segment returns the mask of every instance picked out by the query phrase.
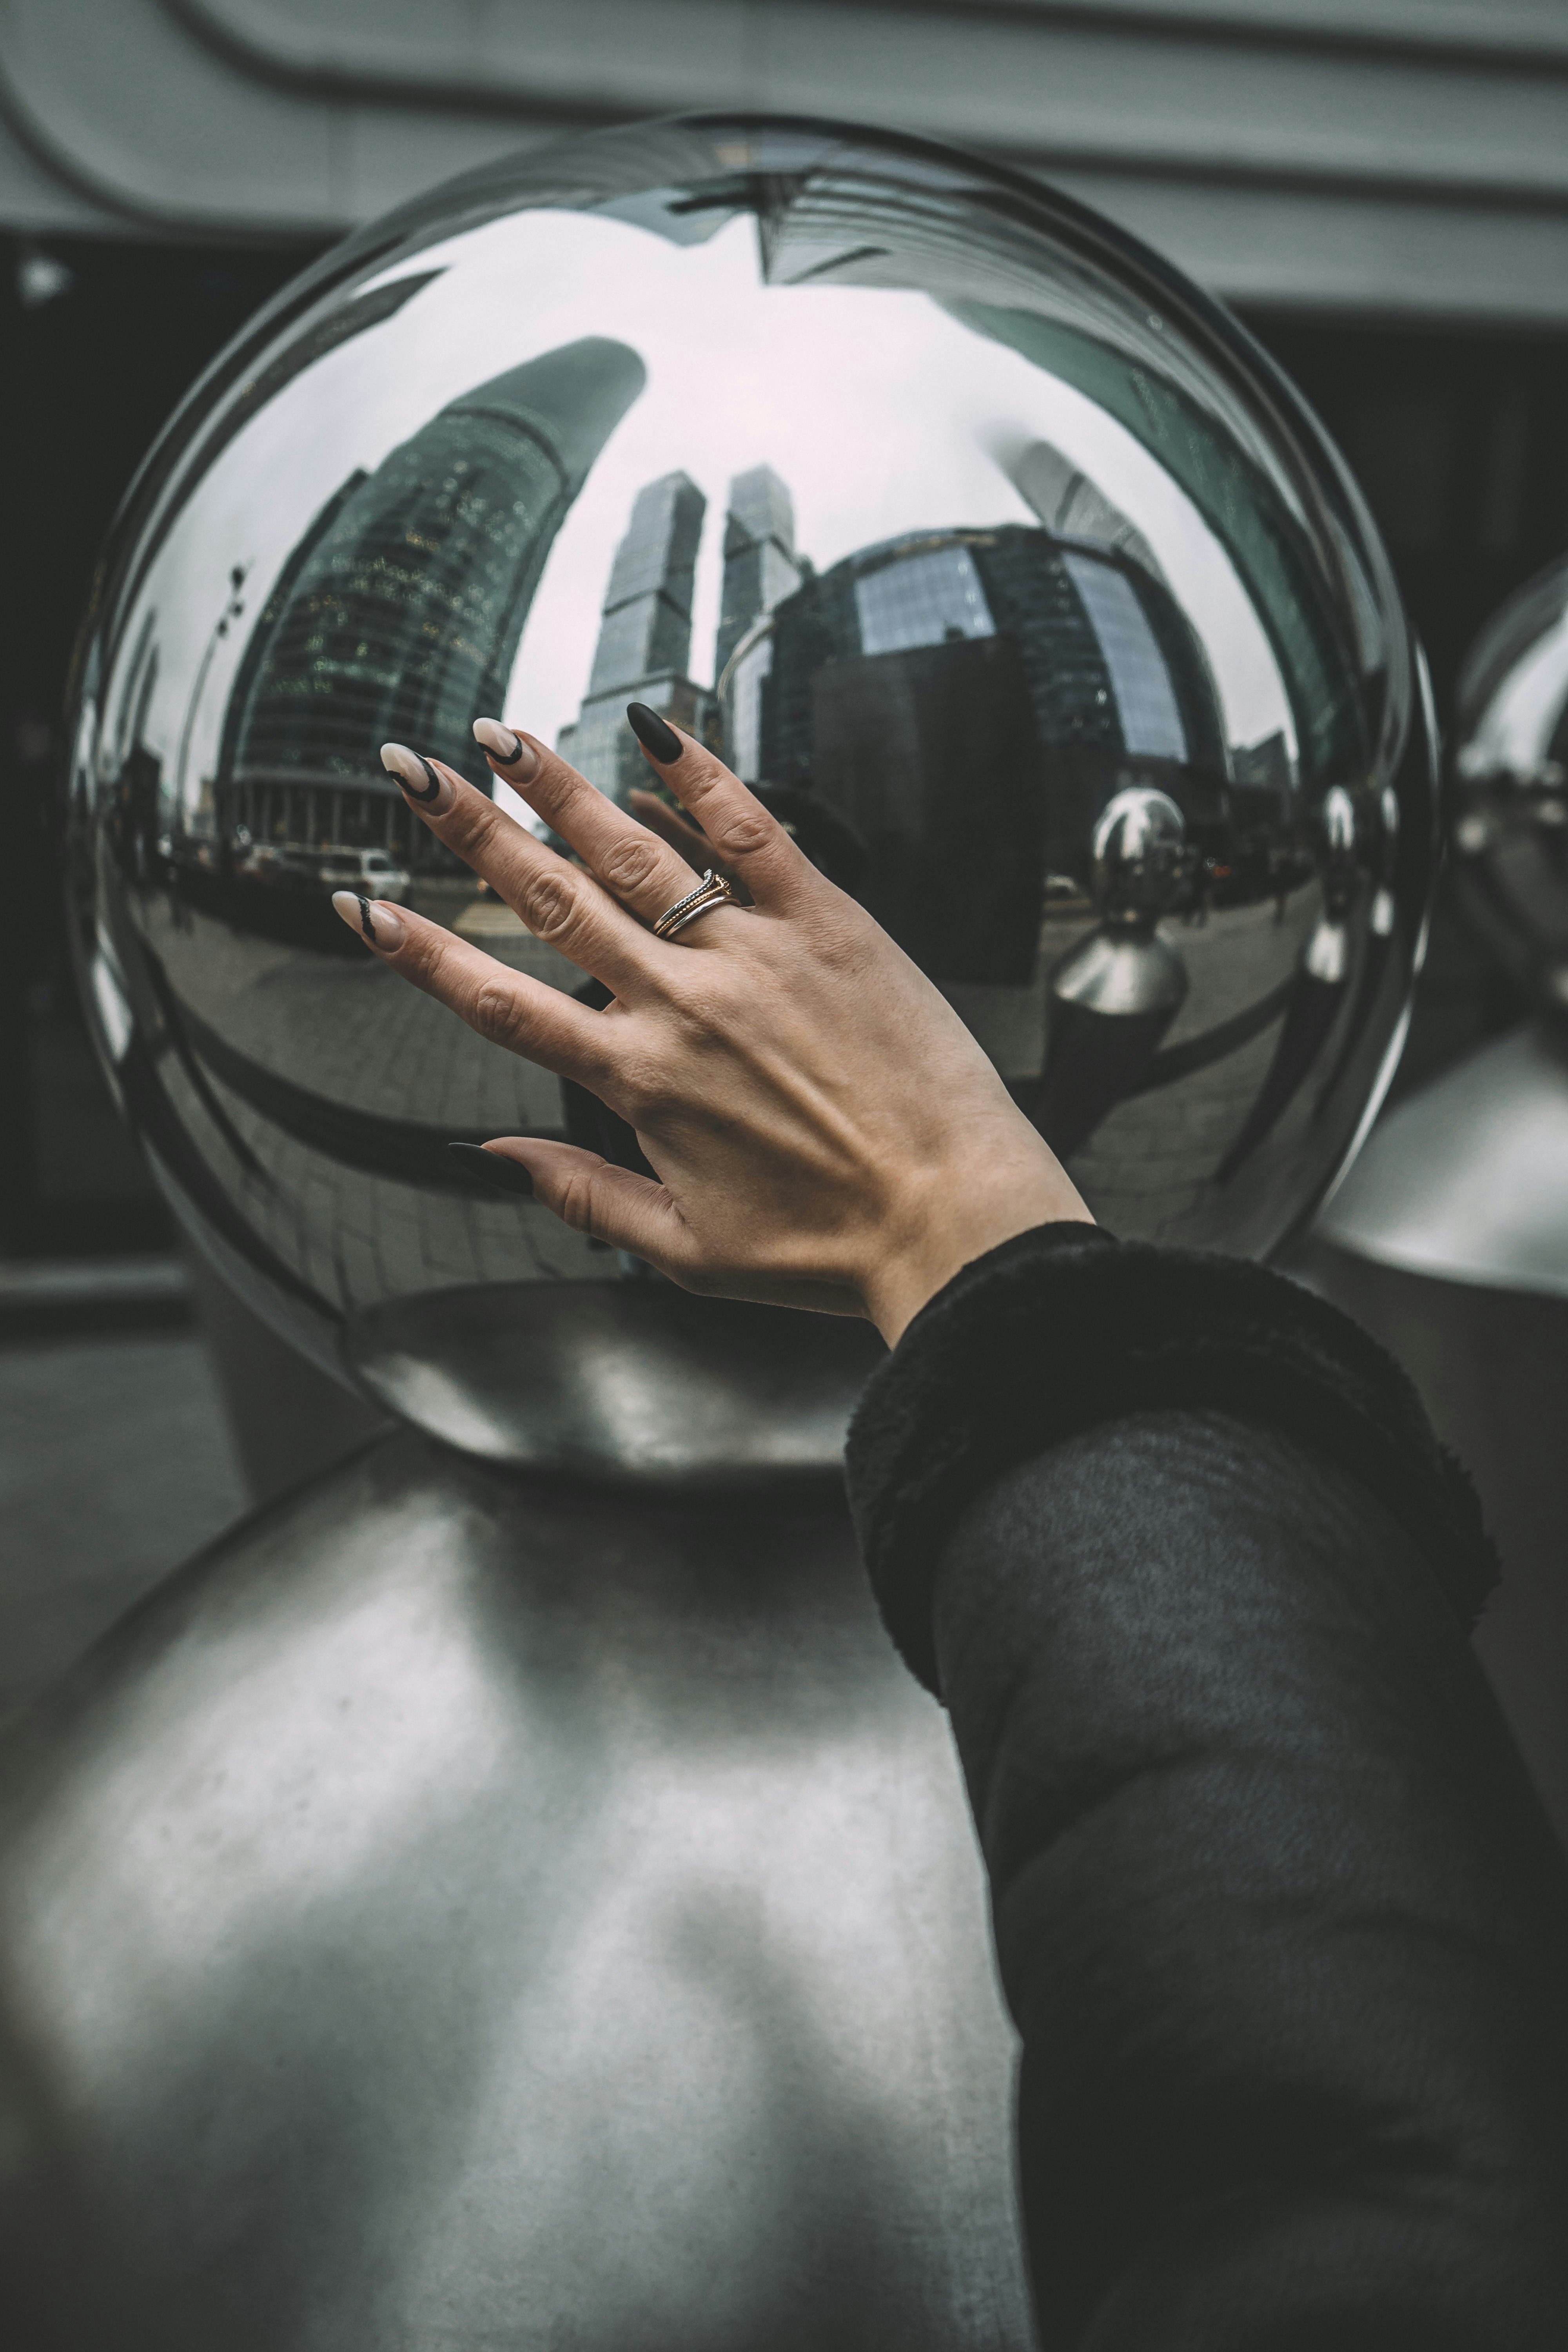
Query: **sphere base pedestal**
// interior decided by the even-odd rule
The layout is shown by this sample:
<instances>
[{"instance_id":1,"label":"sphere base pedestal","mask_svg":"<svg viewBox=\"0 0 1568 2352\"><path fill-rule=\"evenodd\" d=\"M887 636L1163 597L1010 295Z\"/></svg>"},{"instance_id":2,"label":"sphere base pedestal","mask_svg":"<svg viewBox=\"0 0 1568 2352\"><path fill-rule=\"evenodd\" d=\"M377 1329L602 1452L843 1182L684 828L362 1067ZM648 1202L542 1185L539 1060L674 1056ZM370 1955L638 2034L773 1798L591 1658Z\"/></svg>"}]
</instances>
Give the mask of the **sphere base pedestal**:
<instances>
[{"instance_id":1,"label":"sphere base pedestal","mask_svg":"<svg viewBox=\"0 0 1568 2352\"><path fill-rule=\"evenodd\" d=\"M81 2340L70 2314L101 2305L121 2341L305 2352L530 2347L1026 2347L1030 2336L1009 2147L1013 2040L994 1982L983 1874L944 1715L904 1672L876 1618L843 1513L744 1514L528 1483L398 1433L240 1526L111 1633L13 1741L0 1790L0 1885L16 2162L8 2231L19 2297L38 2309L37 2342Z\"/></svg>"},{"instance_id":2,"label":"sphere base pedestal","mask_svg":"<svg viewBox=\"0 0 1568 2352\"><path fill-rule=\"evenodd\" d=\"M1568 1424L1568 1058L1550 1032L1526 1027L1496 1040L1404 1102L1379 1125L1318 1228L1309 1265L1312 1281L1387 1346L1414 1377L1438 1432L1473 1475L1501 1562L1502 1580L1482 1615L1475 1643L1561 1840L1568 1846L1568 1547L1563 1538L1568 1488L1563 1438Z\"/></svg>"}]
</instances>

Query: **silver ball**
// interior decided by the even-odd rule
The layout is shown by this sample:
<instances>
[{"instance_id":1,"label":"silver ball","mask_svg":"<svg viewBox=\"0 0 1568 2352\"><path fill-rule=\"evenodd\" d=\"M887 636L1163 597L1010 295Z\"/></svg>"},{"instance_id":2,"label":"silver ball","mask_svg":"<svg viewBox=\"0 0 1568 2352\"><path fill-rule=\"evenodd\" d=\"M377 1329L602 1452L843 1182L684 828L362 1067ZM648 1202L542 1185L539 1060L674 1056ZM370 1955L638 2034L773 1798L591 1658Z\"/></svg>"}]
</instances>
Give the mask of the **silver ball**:
<instances>
[{"instance_id":1,"label":"silver ball","mask_svg":"<svg viewBox=\"0 0 1568 2352\"><path fill-rule=\"evenodd\" d=\"M656 782L623 719L640 698L719 747L833 881L859 898L942 989L1112 1232L1262 1255L1300 1222L1337 1175L1390 1070L1424 928L1435 856L1432 754L1416 656L1383 551L1343 466L1290 387L1233 320L1165 264L1072 201L986 163L844 126L706 120L616 131L490 167L348 240L282 294L197 384L146 461L108 548L82 643L68 808L76 947L105 1066L178 1215L223 1271L280 1329L454 1441L509 1458L678 1465L710 1424L647 1370L688 1301L529 1203L479 1190L445 1147L507 1133L563 1134L629 1160L636 1140L587 1096L486 1043L372 961L327 909L332 887L415 906L487 954L569 992L589 985L426 834L377 760L385 738L442 757L489 789L470 722L496 715L552 740L615 798ZM794 1401L743 1400L710 1444L719 1477L743 1422L784 1459L833 1331L805 1318Z\"/></svg>"},{"instance_id":2,"label":"silver ball","mask_svg":"<svg viewBox=\"0 0 1568 2352\"><path fill-rule=\"evenodd\" d=\"M1454 872L1458 903L1478 940L1539 1011L1555 1024L1568 1020L1568 558L1553 562L1505 604L1478 638L1461 670L1448 776Z\"/></svg>"},{"instance_id":3,"label":"silver ball","mask_svg":"<svg viewBox=\"0 0 1568 2352\"><path fill-rule=\"evenodd\" d=\"M1129 787L1114 794L1095 824L1090 843L1092 886L1100 911L1109 919L1149 925L1175 906L1186 880L1186 824L1182 810L1167 793L1145 786Z\"/></svg>"}]
</instances>

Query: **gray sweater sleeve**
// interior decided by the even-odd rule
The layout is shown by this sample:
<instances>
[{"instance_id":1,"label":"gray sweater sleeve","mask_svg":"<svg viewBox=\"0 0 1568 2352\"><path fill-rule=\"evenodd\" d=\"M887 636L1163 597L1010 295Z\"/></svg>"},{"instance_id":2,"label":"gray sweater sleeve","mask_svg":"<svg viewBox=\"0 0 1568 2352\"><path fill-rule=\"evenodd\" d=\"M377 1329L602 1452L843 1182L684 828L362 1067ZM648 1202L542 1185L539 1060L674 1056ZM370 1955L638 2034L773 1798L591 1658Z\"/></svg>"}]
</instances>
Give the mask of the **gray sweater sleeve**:
<instances>
[{"instance_id":1,"label":"gray sweater sleeve","mask_svg":"<svg viewBox=\"0 0 1568 2352\"><path fill-rule=\"evenodd\" d=\"M961 1276L879 1372L850 1445L851 1492L881 1603L898 1639L948 1704L989 1871L1002 1980L1024 2043L1018 2126L1023 2198L1043 2344L1090 2352L1562 2352L1568 2331L1568 1877L1469 1649L1463 1622L1490 1575L1473 1502L1397 1372L1353 1327L1271 1276L1243 1268L1244 1312L1226 1301L1224 1263L1141 1254L1047 1228ZM1050 1371L1076 1345L1088 1368L1075 1385Z\"/></svg>"}]
</instances>

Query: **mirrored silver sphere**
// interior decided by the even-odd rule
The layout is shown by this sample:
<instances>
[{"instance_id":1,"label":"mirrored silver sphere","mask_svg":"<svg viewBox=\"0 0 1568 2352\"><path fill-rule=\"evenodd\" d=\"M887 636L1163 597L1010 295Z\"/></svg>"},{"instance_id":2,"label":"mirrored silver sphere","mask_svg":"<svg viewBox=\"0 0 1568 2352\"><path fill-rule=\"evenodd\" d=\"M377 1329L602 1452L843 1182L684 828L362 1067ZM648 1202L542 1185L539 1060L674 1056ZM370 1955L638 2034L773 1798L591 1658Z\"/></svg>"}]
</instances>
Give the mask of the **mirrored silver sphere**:
<instances>
[{"instance_id":1,"label":"mirrored silver sphere","mask_svg":"<svg viewBox=\"0 0 1568 2352\"><path fill-rule=\"evenodd\" d=\"M1506 603L1480 635L1461 671L1449 777L1453 861L1459 902L1478 937L1538 1010L1556 1023L1568 1023L1568 557L1555 562Z\"/></svg>"},{"instance_id":2,"label":"mirrored silver sphere","mask_svg":"<svg viewBox=\"0 0 1568 2352\"><path fill-rule=\"evenodd\" d=\"M592 1097L486 1044L370 960L328 910L335 887L410 903L506 963L572 992L588 984L425 833L378 764L384 738L440 755L490 789L469 725L481 713L526 724L617 799L652 782L623 715L638 698L721 750L831 877L863 901L946 993L1112 1232L1265 1254L1303 1219L1342 1167L1392 1066L1421 945L1435 853L1432 738L1418 660L1381 546L1342 465L1291 388L1231 320L1165 264L1079 206L1019 176L924 144L824 123L708 119L616 131L479 173L354 236L281 295L199 383L145 464L107 549L83 645L68 800L77 942L106 1065L171 1202L219 1267L276 1325L440 1433L503 1459L641 1460L637 1476L830 1461L841 1408L868 1360L864 1333L811 1318L774 1360L765 1338L710 1344L729 1309L689 1303L528 1203L479 1192L446 1144L524 1131L636 1149ZM538 1436L541 1394L580 1436Z\"/></svg>"}]
</instances>

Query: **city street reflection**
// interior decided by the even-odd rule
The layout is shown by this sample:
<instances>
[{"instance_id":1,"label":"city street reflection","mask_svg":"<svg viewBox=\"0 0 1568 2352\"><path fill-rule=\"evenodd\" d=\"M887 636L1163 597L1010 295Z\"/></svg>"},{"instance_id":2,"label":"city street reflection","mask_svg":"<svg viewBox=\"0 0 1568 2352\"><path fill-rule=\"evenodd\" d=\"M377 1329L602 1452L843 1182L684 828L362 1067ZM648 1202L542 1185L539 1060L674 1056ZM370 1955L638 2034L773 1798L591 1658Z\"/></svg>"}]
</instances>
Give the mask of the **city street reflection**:
<instances>
[{"instance_id":1,"label":"city street reflection","mask_svg":"<svg viewBox=\"0 0 1568 2352\"><path fill-rule=\"evenodd\" d=\"M334 887L410 905L557 988L588 985L424 831L379 765L385 738L438 754L490 790L470 721L497 712L546 737L622 804L659 788L624 721L636 698L698 734L750 782L823 871L862 901L946 993L1112 1231L1261 1253L1306 1214L1336 1174L1387 1072L1423 931L1435 839L1430 743L1415 654L1382 552L1351 483L1304 409L1235 326L1149 257L1063 200L958 157L827 127L701 123L618 133L490 171L337 251L279 300L195 394L143 469L106 558L81 658L69 814L79 949L106 1063L181 1217L255 1306L328 1360L366 1312L489 1284L626 1283L645 1275L521 1202L477 1195L444 1147L508 1132L585 1135L635 1160L637 1140L553 1078L488 1046L371 962L328 908Z\"/></svg>"}]
</instances>

